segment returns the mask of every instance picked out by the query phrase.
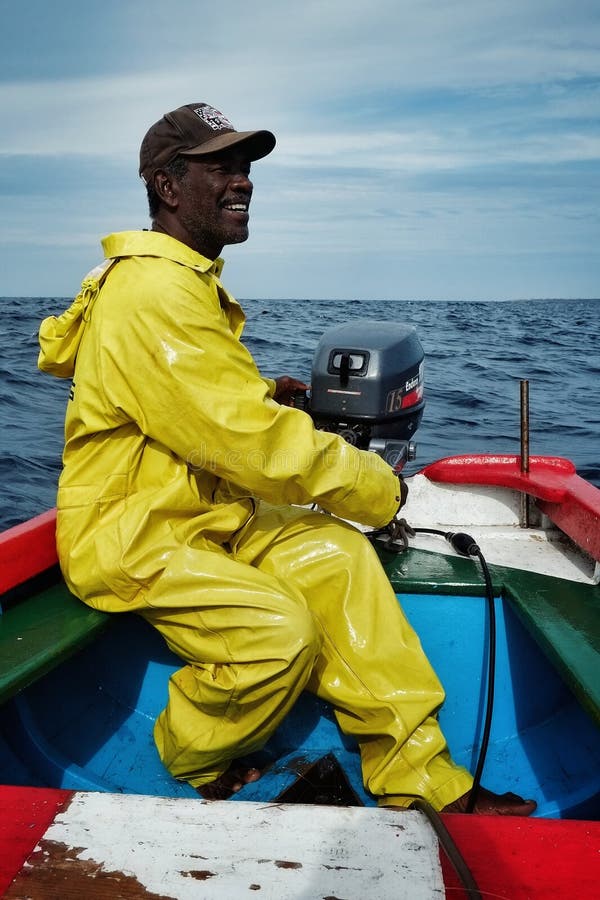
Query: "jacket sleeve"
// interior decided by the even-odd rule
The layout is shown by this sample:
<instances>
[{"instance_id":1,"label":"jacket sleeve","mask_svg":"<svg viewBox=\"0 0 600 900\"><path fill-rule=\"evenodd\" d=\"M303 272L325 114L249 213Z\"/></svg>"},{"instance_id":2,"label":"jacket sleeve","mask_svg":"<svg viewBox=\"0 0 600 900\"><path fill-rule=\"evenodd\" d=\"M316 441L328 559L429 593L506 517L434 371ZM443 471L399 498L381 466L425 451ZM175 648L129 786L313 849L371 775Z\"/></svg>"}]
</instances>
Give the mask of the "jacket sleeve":
<instances>
[{"instance_id":1,"label":"jacket sleeve","mask_svg":"<svg viewBox=\"0 0 600 900\"><path fill-rule=\"evenodd\" d=\"M146 284L135 289L141 300L117 322L105 323L101 371L106 396L124 422L134 420L142 431L197 470L206 469L257 497L276 504L304 504L316 502L333 514L378 527L390 521L400 504L399 482L388 465L374 453L358 450L336 435L316 430L310 417L302 411L281 405L272 399L273 382L261 376L248 350L232 332L213 283L184 267L172 266L168 298Z\"/></svg>"}]
</instances>

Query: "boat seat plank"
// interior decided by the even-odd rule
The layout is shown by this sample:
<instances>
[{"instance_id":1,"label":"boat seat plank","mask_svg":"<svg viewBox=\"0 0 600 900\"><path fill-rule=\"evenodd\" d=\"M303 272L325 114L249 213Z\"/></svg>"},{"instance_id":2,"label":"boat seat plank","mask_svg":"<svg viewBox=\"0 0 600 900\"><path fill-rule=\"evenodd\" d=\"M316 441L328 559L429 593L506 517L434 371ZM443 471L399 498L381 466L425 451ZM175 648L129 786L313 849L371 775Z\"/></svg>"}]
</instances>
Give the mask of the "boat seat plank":
<instances>
[{"instance_id":1,"label":"boat seat plank","mask_svg":"<svg viewBox=\"0 0 600 900\"><path fill-rule=\"evenodd\" d=\"M110 617L106 614L87 607L71 594L62 581L7 606L0 617L0 704L32 683L81 648L107 626Z\"/></svg>"},{"instance_id":2,"label":"boat seat plank","mask_svg":"<svg viewBox=\"0 0 600 900\"><path fill-rule=\"evenodd\" d=\"M413 900L435 900L445 893L438 841L428 821L417 812L358 807L318 806L298 804L232 803L77 791L61 808L5 894L6 900L27 897L83 897L87 900L106 900L116 897L190 900L251 897L255 891L262 900L296 900L300 898L340 898L362 900L366 897L409 897Z\"/></svg>"},{"instance_id":3,"label":"boat seat plank","mask_svg":"<svg viewBox=\"0 0 600 900\"><path fill-rule=\"evenodd\" d=\"M600 611L600 587L540 575L518 572L505 587L505 595L527 629L563 677L584 708L600 725L600 630L598 626Z\"/></svg>"},{"instance_id":4,"label":"boat seat plank","mask_svg":"<svg viewBox=\"0 0 600 900\"><path fill-rule=\"evenodd\" d=\"M495 595L506 600L591 717L600 725L600 587L537 573L495 565L489 567ZM396 554L379 548L379 554L396 593L428 593L451 594L459 591L464 595L482 595L484 590L481 570L472 559L411 548Z\"/></svg>"}]
</instances>

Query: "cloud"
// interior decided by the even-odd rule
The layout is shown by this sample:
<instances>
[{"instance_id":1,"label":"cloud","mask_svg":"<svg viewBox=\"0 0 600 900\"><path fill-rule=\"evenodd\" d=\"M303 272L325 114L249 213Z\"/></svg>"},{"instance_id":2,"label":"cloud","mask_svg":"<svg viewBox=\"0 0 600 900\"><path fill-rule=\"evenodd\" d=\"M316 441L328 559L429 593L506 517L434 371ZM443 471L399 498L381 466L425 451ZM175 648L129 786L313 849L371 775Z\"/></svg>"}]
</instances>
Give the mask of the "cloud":
<instances>
[{"instance_id":1,"label":"cloud","mask_svg":"<svg viewBox=\"0 0 600 900\"><path fill-rule=\"evenodd\" d=\"M265 260L276 256L301 283L312 280L305 255L332 251L336 259L336 277L351 290L362 256L381 255L375 278L380 285L397 283L397 259L417 273L426 255L450 272L453 255L478 254L487 259L499 253L515 260L542 247L583 247L591 293L598 273L590 247L600 239L592 191L599 180L600 10L596 0L579 0L567 8L562 0L449 0L373 0L367 5L349 0L309 0L291 7L267 0L250 7L235 0L200 7L196 0L106 0L101 5L69 0L32 0L6 7L0 40L1 192L5 213L0 245L8 248L7 266L16 292L21 279L35 279L35 266L18 272L11 263L17 245L35 256L38 246L82 248L109 229L146 225L144 193L136 178L139 141L150 123L182 102L205 99L221 108L239 128L270 127L278 134L276 153L254 166L255 192L251 242L227 252L234 262L227 272L250 274L253 280L243 293L260 294ZM434 266L423 272L423 296L433 290ZM77 262L75 251L67 259L69 285ZM263 272L253 268L252 259L260 259Z\"/></svg>"}]
</instances>

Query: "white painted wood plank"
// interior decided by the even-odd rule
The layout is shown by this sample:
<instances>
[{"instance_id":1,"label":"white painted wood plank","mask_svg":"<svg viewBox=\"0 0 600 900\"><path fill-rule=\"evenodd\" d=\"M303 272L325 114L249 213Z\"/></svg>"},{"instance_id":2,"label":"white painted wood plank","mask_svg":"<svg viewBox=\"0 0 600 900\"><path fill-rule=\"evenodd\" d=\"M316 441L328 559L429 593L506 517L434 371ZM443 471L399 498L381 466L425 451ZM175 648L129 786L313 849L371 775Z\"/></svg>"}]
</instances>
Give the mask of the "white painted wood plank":
<instances>
[{"instance_id":1,"label":"white painted wood plank","mask_svg":"<svg viewBox=\"0 0 600 900\"><path fill-rule=\"evenodd\" d=\"M86 877L86 900L106 896L106 873L115 873L114 886L123 875L129 885L136 884L140 891L126 896L154 896L184 900L258 898L262 900L334 900L393 900L428 900L445 896L436 836L419 812L362 808L215 802L78 792L51 825L29 863L48 884L43 871L60 857L62 878L71 875L81 884L82 871Z\"/></svg>"},{"instance_id":2,"label":"white painted wood plank","mask_svg":"<svg viewBox=\"0 0 600 900\"><path fill-rule=\"evenodd\" d=\"M542 515L542 527L520 529L520 492L497 486L449 484L431 482L423 475L417 474L407 479L410 494L402 513L410 525L453 531L466 531L474 537L488 562L587 583L595 583L594 574L595 562ZM448 555L456 554L442 538L420 534L410 541L411 546Z\"/></svg>"}]
</instances>

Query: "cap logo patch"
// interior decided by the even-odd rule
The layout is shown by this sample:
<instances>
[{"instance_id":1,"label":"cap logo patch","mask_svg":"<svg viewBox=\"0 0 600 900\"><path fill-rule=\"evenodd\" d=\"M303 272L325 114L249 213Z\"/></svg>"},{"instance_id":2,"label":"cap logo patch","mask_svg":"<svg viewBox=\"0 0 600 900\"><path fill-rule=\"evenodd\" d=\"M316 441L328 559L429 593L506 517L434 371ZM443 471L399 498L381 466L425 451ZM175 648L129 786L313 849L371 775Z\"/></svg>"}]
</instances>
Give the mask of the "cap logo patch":
<instances>
[{"instance_id":1,"label":"cap logo patch","mask_svg":"<svg viewBox=\"0 0 600 900\"><path fill-rule=\"evenodd\" d=\"M235 130L233 126L227 118L217 109L207 104L202 105L192 110L206 125L215 131L223 129Z\"/></svg>"}]
</instances>

